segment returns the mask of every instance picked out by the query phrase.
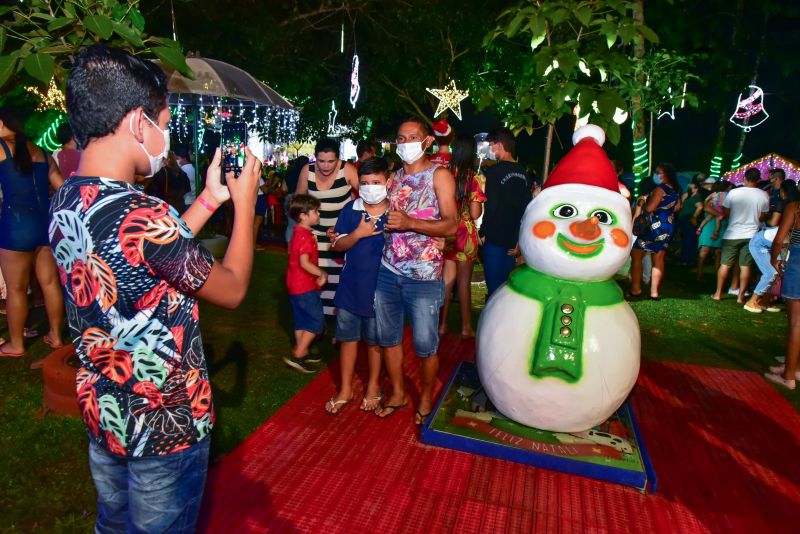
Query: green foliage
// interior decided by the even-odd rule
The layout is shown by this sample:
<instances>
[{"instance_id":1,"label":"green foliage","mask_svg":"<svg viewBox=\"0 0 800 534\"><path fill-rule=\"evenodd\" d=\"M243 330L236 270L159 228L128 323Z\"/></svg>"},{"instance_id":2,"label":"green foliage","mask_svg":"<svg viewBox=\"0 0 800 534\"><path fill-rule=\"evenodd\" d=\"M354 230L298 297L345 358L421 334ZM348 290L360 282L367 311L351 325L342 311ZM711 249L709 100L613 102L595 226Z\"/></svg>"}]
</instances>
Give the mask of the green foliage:
<instances>
[{"instance_id":1,"label":"green foliage","mask_svg":"<svg viewBox=\"0 0 800 534\"><path fill-rule=\"evenodd\" d=\"M487 54L484 69L471 80L480 108L494 106L512 130L531 132L542 125L552 124L566 115L572 114L575 104L579 104L581 115L589 114L591 122L604 128L610 141L616 145L620 137L620 127L613 120L616 110L628 110L627 100L636 84L637 68L628 50L638 33L653 44L659 42L656 33L633 19L630 3L622 0L553 0L545 2L522 2L500 14L496 27L485 37L484 44Z\"/></svg>"},{"instance_id":2,"label":"green foliage","mask_svg":"<svg viewBox=\"0 0 800 534\"><path fill-rule=\"evenodd\" d=\"M34 82L45 85L55 76L60 86L64 84L64 76L72 57L83 47L98 42L105 42L111 46L123 49L133 54L152 54L184 74L192 75L177 41L149 36L144 32L145 20L138 6L139 0L120 1L116 0L33 0L0 7L0 90L18 83Z\"/></svg>"}]
</instances>

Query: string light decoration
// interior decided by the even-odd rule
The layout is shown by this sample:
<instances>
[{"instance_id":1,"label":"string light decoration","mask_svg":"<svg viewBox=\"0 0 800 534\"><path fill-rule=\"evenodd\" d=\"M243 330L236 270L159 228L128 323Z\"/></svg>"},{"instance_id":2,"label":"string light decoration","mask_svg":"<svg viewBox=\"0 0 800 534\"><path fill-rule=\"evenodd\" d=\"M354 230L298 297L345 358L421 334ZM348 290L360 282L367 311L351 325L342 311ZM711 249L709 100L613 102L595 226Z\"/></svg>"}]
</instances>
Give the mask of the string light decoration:
<instances>
[{"instance_id":1,"label":"string light decoration","mask_svg":"<svg viewBox=\"0 0 800 534\"><path fill-rule=\"evenodd\" d=\"M729 170L733 170L738 168L741 164L741 161L744 155L740 152L733 160L729 169Z\"/></svg>"},{"instance_id":2,"label":"string light decoration","mask_svg":"<svg viewBox=\"0 0 800 534\"><path fill-rule=\"evenodd\" d=\"M170 131L173 139L182 144L192 144L192 137L196 132L196 145L199 151L205 151L203 141L207 131L220 132L223 125L233 122L246 124L249 130L255 130L272 144L284 144L295 141L299 114L296 110L279 108L265 105L245 103L229 99L218 98L198 95L196 101L192 101L191 95L187 96L172 94L170 98L170 109L172 116L170 123Z\"/></svg>"},{"instance_id":3,"label":"string light decoration","mask_svg":"<svg viewBox=\"0 0 800 534\"><path fill-rule=\"evenodd\" d=\"M56 110L66 114L65 94L57 87L54 77L49 84L47 90L44 94L40 92L38 88L34 86L29 86L25 88L27 92L34 94L40 99L40 101L36 108L37 111Z\"/></svg>"},{"instance_id":4,"label":"string light decoration","mask_svg":"<svg viewBox=\"0 0 800 534\"><path fill-rule=\"evenodd\" d=\"M748 163L724 174L722 179L737 185L741 184L744 180L744 175L747 169L755 168L760 171L762 179L766 178L770 169L777 168L783 169L785 173L786 179L792 180L796 182L800 182L800 165L775 153L770 153L760 158Z\"/></svg>"},{"instance_id":5,"label":"string light decoration","mask_svg":"<svg viewBox=\"0 0 800 534\"><path fill-rule=\"evenodd\" d=\"M753 85L747 86L751 91L747 98L743 99L740 92L737 102L737 107L729 121L741 128L746 132L766 121L769 116L765 109L763 104L764 92L760 87Z\"/></svg>"},{"instance_id":6,"label":"string light decoration","mask_svg":"<svg viewBox=\"0 0 800 534\"><path fill-rule=\"evenodd\" d=\"M36 140L35 144L40 147L51 153L60 148L61 144L58 142L57 135L58 129L66 120L66 115L58 115L56 118L45 131L40 138Z\"/></svg>"},{"instance_id":7,"label":"string light decoration","mask_svg":"<svg viewBox=\"0 0 800 534\"><path fill-rule=\"evenodd\" d=\"M451 80L443 89L436 89L426 88L427 91L436 97L439 101L438 106L433 117L437 117L447 109L451 109L458 119L462 119L460 102L469 96L469 90L461 91L456 88L455 81Z\"/></svg>"},{"instance_id":8,"label":"string light decoration","mask_svg":"<svg viewBox=\"0 0 800 534\"><path fill-rule=\"evenodd\" d=\"M709 177L714 178L719 178L720 176L722 165L723 160L722 156L716 155L712 157L709 172Z\"/></svg>"},{"instance_id":9,"label":"string light decoration","mask_svg":"<svg viewBox=\"0 0 800 534\"><path fill-rule=\"evenodd\" d=\"M647 138L633 141L633 160L634 186L633 197L638 198L640 184L644 176L649 175L648 154L648 147Z\"/></svg>"},{"instance_id":10,"label":"string light decoration","mask_svg":"<svg viewBox=\"0 0 800 534\"><path fill-rule=\"evenodd\" d=\"M357 101L359 97L361 88L359 81L359 58L357 54L354 54L352 62L351 79L350 100L351 106L355 109Z\"/></svg>"},{"instance_id":11,"label":"string light decoration","mask_svg":"<svg viewBox=\"0 0 800 534\"><path fill-rule=\"evenodd\" d=\"M331 105L331 110L328 115L329 121L327 131L328 136L336 136L336 118L338 114L338 111L335 105L335 101L332 100Z\"/></svg>"}]
</instances>

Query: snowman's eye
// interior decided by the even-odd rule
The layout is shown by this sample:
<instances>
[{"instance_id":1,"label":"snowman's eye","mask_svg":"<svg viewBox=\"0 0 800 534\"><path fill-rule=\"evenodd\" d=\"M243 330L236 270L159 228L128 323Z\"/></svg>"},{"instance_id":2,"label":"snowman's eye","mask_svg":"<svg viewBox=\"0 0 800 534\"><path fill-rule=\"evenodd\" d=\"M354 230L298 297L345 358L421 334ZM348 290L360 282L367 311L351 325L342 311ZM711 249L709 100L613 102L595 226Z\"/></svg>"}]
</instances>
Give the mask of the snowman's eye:
<instances>
[{"instance_id":1,"label":"snowman's eye","mask_svg":"<svg viewBox=\"0 0 800 534\"><path fill-rule=\"evenodd\" d=\"M574 217L578 214L577 208L571 205L567 204L563 204L556 207L552 210L552 215L559 218L566 219Z\"/></svg>"},{"instance_id":2,"label":"snowman's eye","mask_svg":"<svg viewBox=\"0 0 800 534\"><path fill-rule=\"evenodd\" d=\"M615 217L609 212L605 210L601 209L597 209L590 214L590 217L597 217L600 224L609 225L615 223L616 221Z\"/></svg>"}]
</instances>

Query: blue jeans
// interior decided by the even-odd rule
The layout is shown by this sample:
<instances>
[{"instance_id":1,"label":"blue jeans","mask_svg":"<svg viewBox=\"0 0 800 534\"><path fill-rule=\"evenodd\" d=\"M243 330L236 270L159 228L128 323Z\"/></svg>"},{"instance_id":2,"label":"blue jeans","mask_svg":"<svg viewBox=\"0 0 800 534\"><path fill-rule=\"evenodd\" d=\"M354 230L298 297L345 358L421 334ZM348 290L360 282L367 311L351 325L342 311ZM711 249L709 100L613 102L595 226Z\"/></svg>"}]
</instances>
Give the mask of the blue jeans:
<instances>
[{"instance_id":1,"label":"blue jeans","mask_svg":"<svg viewBox=\"0 0 800 534\"><path fill-rule=\"evenodd\" d=\"M290 295L290 301L293 311L294 325L294 329L310 332L316 334L321 334L325 327L325 322L319 290L312 290L307 292L296 295Z\"/></svg>"},{"instance_id":2,"label":"blue jeans","mask_svg":"<svg viewBox=\"0 0 800 534\"><path fill-rule=\"evenodd\" d=\"M350 312L341 307L337 308L336 323L336 337L338 341L347 342L364 340L367 345L374 346L378 345L377 327L375 317L365 317Z\"/></svg>"},{"instance_id":3,"label":"blue jeans","mask_svg":"<svg viewBox=\"0 0 800 534\"><path fill-rule=\"evenodd\" d=\"M516 265L516 257L508 255L509 249L497 246L486 241L483 246L483 263L485 279L489 296L504 283L505 283Z\"/></svg>"},{"instance_id":4,"label":"blue jeans","mask_svg":"<svg viewBox=\"0 0 800 534\"><path fill-rule=\"evenodd\" d=\"M208 464L210 439L206 439L188 449L168 455L127 458L114 455L98 446L90 439L89 452L90 468L97 492L97 515L95 530L97 534L130 532L141 533L161 532L180 533L193 533L203 494Z\"/></svg>"},{"instance_id":5,"label":"blue jeans","mask_svg":"<svg viewBox=\"0 0 800 534\"><path fill-rule=\"evenodd\" d=\"M754 291L756 295L762 296L766 294L776 277L777 273L770 260L770 250L773 242L767 240L764 236L766 229L761 229L750 241L748 246L751 254L762 274L762 275Z\"/></svg>"},{"instance_id":6,"label":"blue jeans","mask_svg":"<svg viewBox=\"0 0 800 534\"><path fill-rule=\"evenodd\" d=\"M444 285L442 280L416 280L393 273L382 265L379 270L375 298L376 321L379 344L384 347L399 345L402 340L404 320L404 314L408 314L413 336L414 350L420 358L437 354L439 339L438 329L440 311L444 298Z\"/></svg>"}]
</instances>

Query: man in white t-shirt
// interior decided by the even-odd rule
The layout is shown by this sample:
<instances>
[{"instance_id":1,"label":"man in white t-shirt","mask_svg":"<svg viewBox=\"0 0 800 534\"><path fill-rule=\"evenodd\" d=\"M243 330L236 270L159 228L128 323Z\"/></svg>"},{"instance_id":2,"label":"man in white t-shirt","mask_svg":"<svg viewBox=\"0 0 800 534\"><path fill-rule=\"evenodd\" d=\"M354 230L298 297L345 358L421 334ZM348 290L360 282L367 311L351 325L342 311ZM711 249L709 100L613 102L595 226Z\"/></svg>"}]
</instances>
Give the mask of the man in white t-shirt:
<instances>
[{"instance_id":1,"label":"man in white t-shirt","mask_svg":"<svg viewBox=\"0 0 800 534\"><path fill-rule=\"evenodd\" d=\"M196 192L195 169L189 158L189 150L187 146L179 145L174 148L174 153L179 166L185 172L189 179L190 190L184 195L184 202L187 207L192 205L192 204L196 199Z\"/></svg>"},{"instance_id":2,"label":"man in white t-shirt","mask_svg":"<svg viewBox=\"0 0 800 534\"><path fill-rule=\"evenodd\" d=\"M721 299L723 287L732 266L738 257L740 270L740 278L738 300L740 304L745 304L745 294L750 278L750 274L754 261L749 250L749 241L759 230L761 222L769 211L769 197L767 193L758 188L760 173L758 169L750 168L745 173L744 186L730 191L723 202L723 212L728 221L728 226L723 236L721 255L721 263L717 277L717 289L711 299L717 300Z\"/></svg>"}]
</instances>

